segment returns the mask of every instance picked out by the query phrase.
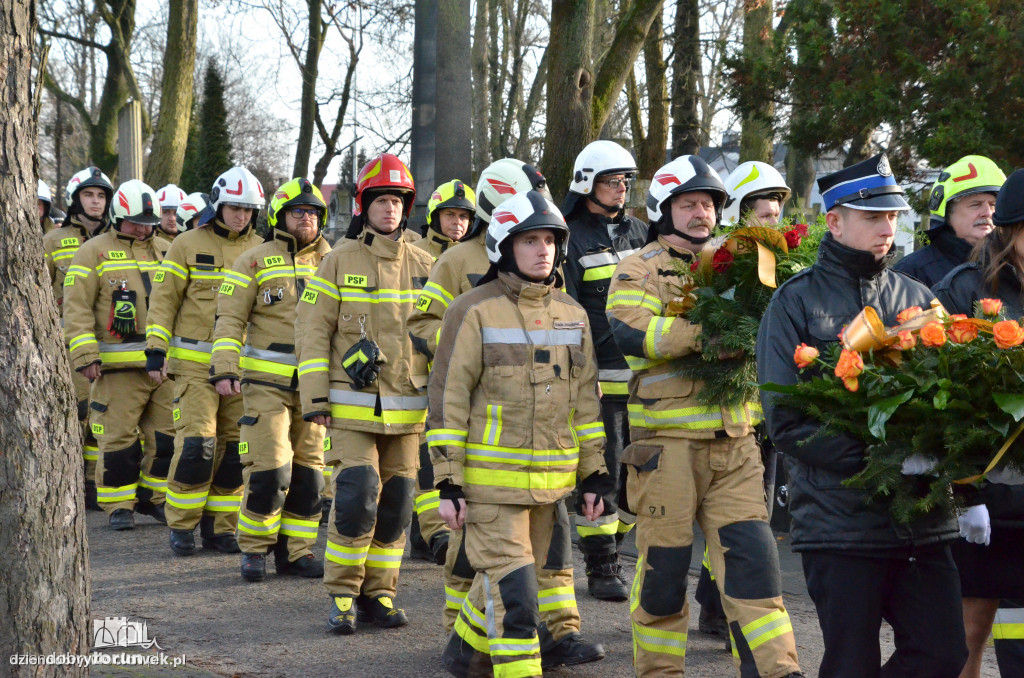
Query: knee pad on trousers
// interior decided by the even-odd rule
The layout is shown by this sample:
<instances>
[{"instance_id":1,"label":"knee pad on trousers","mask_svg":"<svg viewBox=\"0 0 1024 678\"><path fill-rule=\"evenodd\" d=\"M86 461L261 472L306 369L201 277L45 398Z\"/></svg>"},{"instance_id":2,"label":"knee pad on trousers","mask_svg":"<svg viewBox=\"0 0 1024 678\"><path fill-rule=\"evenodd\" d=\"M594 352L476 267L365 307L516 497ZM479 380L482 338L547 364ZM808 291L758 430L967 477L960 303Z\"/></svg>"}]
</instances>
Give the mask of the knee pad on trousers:
<instances>
[{"instance_id":1,"label":"knee pad on trousers","mask_svg":"<svg viewBox=\"0 0 1024 678\"><path fill-rule=\"evenodd\" d=\"M556 504L552 533L547 556L543 569L552 570L560 570L571 569L573 565L571 546L570 526L567 509L563 500Z\"/></svg>"},{"instance_id":2,"label":"knee pad on trousers","mask_svg":"<svg viewBox=\"0 0 1024 678\"><path fill-rule=\"evenodd\" d=\"M154 433L156 446L154 459L151 468L151 475L158 478L165 478L169 471L174 451L174 436L157 431Z\"/></svg>"},{"instance_id":3,"label":"knee pad on trousers","mask_svg":"<svg viewBox=\"0 0 1024 678\"><path fill-rule=\"evenodd\" d=\"M678 614L682 611L686 600L687 577L692 551L692 544L684 547L662 547L652 546L648 548L645 562L649 569L644 572L642 589L640 593L640 605L649 614L656 616L668 616Z\"/></svg>"},{"instance_id":4,"label":"knee pad on trousers","mask_svg":"<svg viewBox=\"0 0 1024 678\"><path fill-rule=\"evenodd\" d=\"M243 485L242 474L243 466L240 458L238 441L226 442L226 449L219 468L213 478L212 485L223 488L236 488Z\"/></svg>"},{"instance_id":5,"label":"knee pad on trousers","mask_svg":"<svg viewBox=\"0 0 1024 678\"><path fill-rule=\"evenodd\" d=\"M540 620L537 600L538 590L534 566L528 564L507 574L498 581L498 586L505 612L502 619L503 627L503 637L524 639L533 638Z\"/></svg>"},{"instance_id":6,"label":"knee pad on trousers","mask_svg":"<svg viewBox=\"0 0 1024 678\"><path fill-rule=\"evenodd\" d=\"M335 471L335 490L334 499L335 527L340 535L349 538L361 537L371 531L377 518L377 498L379 487L379 478L372 466L356 466Z\"/></svg>"},{"instance_id":7,"label":"knee pad on trousers","mask_svg":"<svg viewBox=\"0 0 1024 678\"><path fill-rule=\"evenodd\" d=\"M175 472L173 480L178 483L185 485L196 485L208 482L211 476L216 443L216 439L212 437L195 437L191 436L184 438L180 457Z\"/></svg>"},{"instance_id":8,"label":"knee pad on trousers","mask_svg":"<svg viewBox=\"0 0 1024 678\"><path fill-rule=\"evenodd\" d=\"M109 487L123 487L137 482L139 477L142 455L141 442L137 441L126 449L103 453L102 457L103 467L103 485Z\"/></svg>"},{"instance_id":9,"label":"knee pad on trousers","mask_svg":"<svg viewBox=\"0 0 1024 678\"><path fill-rule=\"evenodd\" d=\"M420 489L428 491L433 489L434 483L433 465L429 455L429 451L426 442L420 443L419 454L419 468L417 474L417 479Z\"/></svg>"},{"instance_id":10,"label":"knee pad on trousers","mask_svg":"<svg viewBox=\"0 0 1024 678\"><path fill-rule=\"evenodd\" d=\"M463 538L460 542L453 566L451 575L465 579L472 579L476 576L476 571L471 565L468 559L465 546L465 539Z\"/></svg>"},{"instance_id":11,"label":"knee pad on trousers","mask_svg":"<svg viewBox=\"0 0 1024 678\"><path fill-rule=\"evenodd\" d=\"M269 470L255 471L250 473L248 484L249 493L246 499L246 508L249 512L260 515L268 515L276 513L285 505L285 498L291 479L291 468L289 463L278 468Z\"/></svg>"},{"instance_id":12,"label":"knee pad on trousers","mask_svg":"<svg viewBox=\"0 0 1024 678\"><path fill-rule=\"evenodd\" d=\"M81 400L77 402L77 415L78 421L85 421L88 415L88 400Z\"/></svg>"},{"instance_id":13,"label":"knee pad on trousers","mask_svg":"<svg viewBox=\"0 0 1024 678\"><path fill-rule=\"evenodd\" d=\"M324 484L322 471L297 464L292 464L291 481L284 504L284 510L303 517L321 513L321 495Z\"/></svg>"},{"instance_id":14,"label":"knee pad on trousers","mask_svg":"<svg viewBox=\"0 0 1024 678\"><path fill-rule=\"evenodd\" d=\"M401 535L411 522L414 499L415 479L393 476L382 487L378 509L378 518L374 534L374 539L382 543L392 543L398 540Z\"/></svg>"},{"instance_id":15,"label":"knee pad on trousers","mask_svg":"<svg viewBox=\"0 0 1024 678\"><path fill-rule=\"evenodd\" d=\"M726 595L739 600L752 600L772 598L781 596L781 576L776 542L768 522L754 520L738 522L719 528L719 538L725 552L725 572L724 591Z\"/></svg>"}]
</instances>

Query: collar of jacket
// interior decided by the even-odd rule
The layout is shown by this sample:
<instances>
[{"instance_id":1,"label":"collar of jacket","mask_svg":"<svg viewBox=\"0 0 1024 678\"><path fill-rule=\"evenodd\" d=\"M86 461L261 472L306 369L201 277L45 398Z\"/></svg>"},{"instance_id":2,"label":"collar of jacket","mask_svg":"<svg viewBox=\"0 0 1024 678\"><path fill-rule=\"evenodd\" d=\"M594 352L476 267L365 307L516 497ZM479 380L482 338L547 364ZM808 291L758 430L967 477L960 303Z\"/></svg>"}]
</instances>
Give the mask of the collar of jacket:
<instances>
[{"instance_id":1,"label":"collar of jacket","mask_svg":"<svg viewBox=\"0 0 1024 678\"><path fill-rule=\"evenodd\" d=\"M826 233L819 247L817 265L830 273L838 273L856 279L876 277L884 271L894 257L894 251L890 248L889 252L880 260L876 260L873 254L869 252L848 247L836 241L830 233Z\"/></svg>"},{"instance_id":2,"label":"collar of jacket","mask_svg":"<svg viewBox=\"0 0 1024 678\"><path fill-rule=\"evenodd\" d=\"M288 252L294 254L298 249L298 245L294 236L286 231L275 227L272 231L272 240L283 244ZM317 242L315 238L313 242ZM321 237L318 234L317 238Z\"/></svg>"},{"instance_id":3,"label":"collar of jacket","mask_svg":"<svg viewBox=\"0 0 1024 678\"><path fill-rule=\"evenodd\" d=\"M94 237L104 232L107 227L107 222L102 220L94 232L79 219L79 214L76 214L67 218L66 225L72 226L78 229L81 233L83 240L87 240L91 237Z\"/></svg>"},{"instance_id":4,"label":"collar of jacket","mask_svg":"<svg viewBox=\"0 0 1024 678\"><path fill-rule=\"evenodd\" d=\"M367 227L360 234L358 238L361 243L375 256L387 259L397 259L401 253L404 245L401 235L401 231L397 231L399 236L397 240L393 240L390 238L379 234Z\"/></svg>"},{"instance_id":5,"label":"collar of jacket","mask_svg":"<svg viewBox=\"0 0 1024 678\"><path fill-rule=\"evenodd\" d=\"M209 226L217 236L231 240L235 240L248 234L252 228L251 221L242 231L238 232L228 228L219 219L215 219L209 222Z\"/></svg>"},{"instance_id":6,"label":"collar of jacket","mask_svg":"<svg viewBox=\"0 0 1024 678\"><path fill-rule=\"evenodd\" d=\"M691 262L695 260L697 256L696 253L684 248L678 248L667 241L664 236L660 235L657 238L658 244L666 250L671 257L681 259L685 261Z\"/></svg>"},{"instance_id":7,"label":"collar of jacket","mask_svg":"<svg viewBox=\"0 0 1024 678\"><path fill-rule=\"evenodd\" d=\"M431 228L428 233L431 242L439 244L441 249L441 253L445 252L448 248L458 242L438 232Z\"/></svg>"},{"instance_id":8,"label":"collar of jacket","mask_svg":"<svg viewBox=\"0 0 1024 678\"><path fill-rule=\"evenodd\" d=\"M526 280L510 272L498 271L497 276L508 296L515 302L521 300L540 300L549 294L558 281L558 275L553 275L546 281L542 283L537 283Z\"/></svg>"},{"instance_id":9,"label":"collar of jacket","mask_svg":"<svg viewBox=\"0 0 1024 678\"><path fill-rule=\"evenodd\" d=\"M116 229L112 229L115 239L124 243L127 247L131 248L134 243L146 244L152 242L155 236L155 228L148 238L142 239L120 232Z\"/></svg>"},{"instance_id":10,"label":"collar of jacket","mask_svg":"<svg viewBox=\"0 0 1024 678\"><path fill-rule=\"evenodd\" d=\"M972 247L967 241L957 236L951 225L946 222L939 227L932 229L927 232L931 244L952 258L962 263L967 261L970 255Z\"/></svg>"}]
</instances>

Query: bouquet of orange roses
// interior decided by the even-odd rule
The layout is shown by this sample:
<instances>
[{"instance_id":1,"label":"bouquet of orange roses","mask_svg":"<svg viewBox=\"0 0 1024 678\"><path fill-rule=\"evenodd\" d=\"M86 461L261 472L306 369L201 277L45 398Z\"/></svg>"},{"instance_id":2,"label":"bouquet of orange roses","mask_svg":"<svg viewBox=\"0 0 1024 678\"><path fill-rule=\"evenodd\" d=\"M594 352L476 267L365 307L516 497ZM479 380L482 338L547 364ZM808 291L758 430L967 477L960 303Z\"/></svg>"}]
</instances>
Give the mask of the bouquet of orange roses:
<instances>
[{"instance_id":1,"label":"bouquet of orange roses","mask_svg":"<svg viewBox=\"0 0 1024 678\"><path fill-rule=\"evenodd\" d=\"M979 302L975 319L960 315L949 316L939 307L924 311L916 306L900 313L897 328L883 328L874 310L868 307L842 331L840 343L825 357L805 344L795 347L794 362L812 377L793 386L766 384L761 389L788 395L785 406L797 409L825 424L818 435L848 434L866 443L866 466L846 484L868 490L872 497L891 497L893 514L901 522L954 501L949 485L976 482L1000 463L1017 470L1024 467L1024 330L1016 320L1002 319L1001 301L987 298ZM920 479L902 475L903 461L915 454L934 456L939 462L927 479L927 491L922 491Z\"/></svg>"},{"instance_id":2,"label":"bouquet of orange roses","mask_svg":"<svg viewBox=\"0 0 1024 678\"><path fill-rule=\"evenodd\" d=\"M702 353L678 359L681 373L702 384L697 398L705 405L727 408L757 400L755 345L759 323L776 287L816 260L818 246L827 229L822 217L814 225L784 223L777 226L735 227L710 241L692 263L678 262L681 284L676 298L668 305L668 314L682 316L702 327Z\"/></svg>"}]
</instances>

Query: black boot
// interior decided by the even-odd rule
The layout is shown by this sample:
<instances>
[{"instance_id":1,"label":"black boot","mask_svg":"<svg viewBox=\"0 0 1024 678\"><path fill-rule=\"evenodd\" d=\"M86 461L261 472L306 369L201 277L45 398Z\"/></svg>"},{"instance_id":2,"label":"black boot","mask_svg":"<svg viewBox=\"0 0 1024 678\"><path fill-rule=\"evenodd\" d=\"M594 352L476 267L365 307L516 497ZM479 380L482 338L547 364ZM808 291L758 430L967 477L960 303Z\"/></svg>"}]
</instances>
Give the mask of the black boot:
<instances>
[{"instance_id":1,"label":"black boot","mask_svg":"<svg viewBox=\"0 0 1024 678\"><path fill-rule=\"evenodd\" d=\"M94 481L86 480L84 486L84 502L86 510L96 511L100 511L103 509L98 505L96 485Z\"/></svg>"},{"instance_id":2,"label":"black boot","mask_svg":"<svg viewBox=\"0 0 1024 678\"><path fill-rule=\"evenodd\" d=\"M443 566L445 565L450 535L450 531L444 530L431 537L430 546L436 564Z\"/></svg>"},{"instance_id":3,"label":"black boot","mask_svg":"<svg viewBox=\"0 0 1024 678\"><path fill-rule=\"evenodd\" d=\"M311 554L307 554L292 562L285 561L283 565L279 563L276 566L276 571L278 575L290 575L299 576L305 578L322 578L324 575L324 563Z\"/></svg>"},{"instance_id":4,"label":"black boot","mask_svg":"<svg viewBox=\"0 0 1024 678\"><path fill-rule=\"evenodd\" d=\"M350 635L356 632L357 624L357 616L354 607L354 598L350 596L332 596L332 603L328 620L328 628L331 632L343 635Z\"/></svg>"},{"instance_id":5,"label":"black boot","mask_svg":"<svg viewBox=\"0 0 1024 678\"><path fill-rule=\"evenodd\" d=\"M135 528L134 513L129 509L120 508L113 511L109 517L109 524L112 529L116 531L120 531L131 530Z\"/></svg>"},{"instance_id":6,"label":"black boot","mask_svg":"<svg viewBox=\"0 0 1024 678\"><path fill-rule=\"evenodd\" d=\"M382 594L372 599L362 595L356 599L357 617L360 622L372 622L381 628L395 628L406 625L409 621L403 609L395 608L391 597Z\"/></svg>"},{"instance_id":7,"label":"black boot","mask_svg":"<svg viewBox=\"0 0 1024 678\"><path fill-rule=\"evenodd\" d=\"M165 525L167 524L166 519L164 505L156 505L149 501L138 501L135 507L135 512L141 515L147 515L153 518L159 523Z\"/></svg>"},{"instance_id":8,"label":"black boot","mask_svg":"<svg viewBox=\"0 0 1024 678\"><path fill-rule=\"evenodd\" d=\"M194 535L192 530L186 530L170 529L170 546L173 552L180 556L189 556L194 554L195 550L195 544Z\"/></svg>"},{"instance_id":9,"label":"black boot","mask_svg":"<svg viewBox=\"0 0 1024 678\"><path fill-rule=\"evenodd\" d=\"M248 581L253 582L263 581L266 576L266 558L265 554L243 554L241 566L241 576Z\"/></svg>"},{"instance_id":10,"label":"black boot","mask_svg":"<svg viewBox=\"0 0 1024 678\"><path fill-rule=\"evenodd\" d=\"M593 556L586 556L586 574L588 578L588 591L591 596L599 600L620 602L628 599L628 590L621 574L622 569L619 563L617 554Z\"/></svg>"},{"instance_id":11,"label":"black boot","mask_svg":"<svg viewBox=\"0 0 1024 678\"><path fill-rule=\"evenodd\" d=\"M605 658L605 651L600 643L586 643L578 633L572 633L553 643L544 626L539 634L541 638L541 648L542 668L547 669L559 666L571 666L597 661Z\"/></svg>"},{"instance_id":12,"label":"black boot","mask_svg":"<svg viewBox=\"0 0 1024 678\"><path fill-rule=\"evenodd\" d=\"M460 638L456 633L452 632L449 636L447 643L441 657L441 663L448 672L459 678L489 678L493 676L493 668L490 655L478 651Z\"/></svg>"},{"instance_id":13,"label":"black boot","mask_svg":"<svg viewBox=\"0 0 1024 678\"><path fill-rule=\"evenodd\" d=\"M241 552L234 534L230 533L218 534L214 534L214 517L211 515L204 515L200 522L200 531L202 547L208 550L217 550L223 553L234 554Z\"/></svg>"},{"instance_id":14,"label":"black boot","mask_svg":"<svg viewBox=\"0 0 1024 678\"><path fill-rule=\"evenodd\" d=\"M410 557L414 559L423 560L431 562L435 562L435 557L433 552L423 538L420 529L417 514L413 511L409 534L410 552Z\"/></svg>"}]
</instances>

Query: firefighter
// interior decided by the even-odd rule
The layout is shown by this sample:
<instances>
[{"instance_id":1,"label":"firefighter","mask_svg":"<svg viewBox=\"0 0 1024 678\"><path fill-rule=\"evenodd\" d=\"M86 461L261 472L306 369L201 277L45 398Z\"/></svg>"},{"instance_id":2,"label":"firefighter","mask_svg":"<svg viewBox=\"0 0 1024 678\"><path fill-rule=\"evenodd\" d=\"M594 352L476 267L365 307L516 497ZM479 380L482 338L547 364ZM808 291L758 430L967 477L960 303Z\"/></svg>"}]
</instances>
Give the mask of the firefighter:
<instances>
[{"instance_id":1,"label":"firefighter","mask_svg":"<svg viewBox=\"0 0 1024 678\"><path fill-rule=\"evenodd\" d=\"M204 217L210 217L207 207L210 201L207 193L196 192L186 196L176 211L176 220L179 233L205 225L208 219L204 220Z\"/></svg>"},{"instance_id":2,"label":"firefighter","mask_svg":"<svg viewBox=\"0 0 1024 678\"><path fill-rule=\"evenodd\" d=\"M792 193L781 175L771 164L757 161L748 161L737 166L724 182L728 196L723 207L722 221L733 226L774 226L779 224L782 208ZM701 632L725 638L726 650L731 649L726 618L710 567L706 544L701 571L694 597L700 605L698 628ZM772 515L777 459L774 446L763 436L763 422L756 429L764 466L764 483L769 521Z\"/></svg>"},{"instance_id":3,"label":"firefighter","mask_svg":"<svg viewBox=\"0 0 1024 678\"><path fill-rule=\"evenodd\" d=\"M431 377L428 439L441 501L440 513L452 530L465 526L465 551L477 573L441 660L455 676L465 676L489 655L495 676L541 676L543 668L596 661L604 657L603 647L581 641L579 616L574 604L541 621L539 606L572 595L574 586L568 514L563 501L575 486L578 473L587 516L595 519L604 509L602 497L613 488L603 457L604 434L596 388L597 368L586 312L562 290L557 267L565 255L569 231L557 208L539 192L527 190L495 208L486 236L490 269L476 289L459 297L445 315Z\"/></svg>"},{"instance_id":4,"label":"firefighter","mask_svg":"<svg viewBox=\"0 0 1024 678\"><path fill-rule=\"evenodd\" d=\"M168 476L166 509L172 550L176 555L193 555L195 548L193 531L199 523L203 548L229 553L239 553L235 532L242 495L242 469L239 453L239 419L244 415L242 395L221 396L209 381L214 324L216 316L218 292L225 273L241 254L261 244L255 229L256 217L266 202L260 182L245 167L234 167L218 177L210 191L210 205L215 216L206 228L191 230L174 240L156 278L147 333L147 371L159 382L169 373L175 375L173 414L176 432L174 456Z\"/></svg>"},{"instance_id":5,"label":"firefighter","mask_svg":"<svg viewBox=\"0 0 1024 678\"><path fill-rule=\"evenodd\" d=\"M186 201L187 197L184 191L172 183L165 186L158 191L158 198L162 207L161 222L159 226L159 236L171 242L179 233L177 218L177 212L182 203Z\"/></svg>"},{"instance_id":6,"label":"firefighter","mask_svg":"<svg viewBox=\"0 0 1024 678\"><path fill-rule=\"evenodd\" d=\"M490 268L485 241L493 209L517 193L535 189L550 199L545 178L537 169L517 159L505 158L494 162L481 172L475 192L477 198L474 219L469 230L458 243L441 255L435 263L429 279L416 303L416 307L409 321L409 328L414 348L431 360L437 348L437 339L445 312L453 299L473 288ZM449 534L445 557L445 607L443 613L443 625L446 633L451 632L475 574L468 561L462 539L462 529ZM428 456L421 458L419 481L422 487L433 486L432 464ZM435 490L420 497L421 505L440 500Z\"/></svg>"},{"instance_id":7,"label":"firefighter","mask_svg":"<svg viewBox=\"0 0 1024 678\"><path fill-rule=\"evenodd\" d=\"M298 391L297 361L294 353L296 302L330 246L322 236L328 211L320 190L304 178L296 178L277 188L270 202L267 218L270 229L263 244L240 255L231 270L225 270L219 296L210 378L221 397L242 393L245 413L240 422L240 446L245 490L238 519L238 542L242 553L241 576L249 581L262 581L266 575L266 554L273 550L277 573L314 578L323 576L323 563L310 552L317 538L321 506L324 428L303 420Z\"/></svg>"},{"instance_id":8,"label":"firefighter","mask_svg":"<svg viewBox=\"0 0 1024 678\"><path fill-rule=\"evenodd\" d=\"M404 611L393 605L412 507L419 442L426 415L426 359L414 352L407 332L407 320L432 264L431 256L402 238L415 195L413 180L406 166L395 156L384 152L361 168L356 187L356 203L360 209L353 221L361 234L354 240L345 240L326 256L302 296L297 310L296 341L302 407L305 419L329 427L330 445L324 454L333 466L334 499L328 526L325 583L332 602L327 627L337 634L355 633L357 621L372 622L383 628L395 628L409 623Z\"/></svg>"},{"instance_id":9,"label":"firefighter","mask_svg":"<svg viewBox=\"0 0 1024 678\"><path fill-rule=\"evenodd\" d=\"M459 180L452 180L437 187L431 195L427 207L427 234L413 244L429 253L435 260L466 235L475 211L475 192ZM414 510L410 532L410 554L414 557L435 562L440 565L444 565L449 539L449 531L437 513L439 498L433 487L431 469L425 440L421 435L420 446L420 468L417 475L417 490L414 502Z\"/></svg>"},{"instance_id":10,"label":"firefighter","mask_svg":"<svg viewBox=\"0 0 1024 678\"><path fill-rule=\"evenodd\" d=\"M41 228L44 235L55 228L55 224L50 215L52 204L52 195L49 187L41 178L37 182L37 198L38 214Z\"/></svg>"},{"instance_id":11,"label":"firefighter","mask_svg":"<svg viewBox=\"0 0 1024 678\"><path fill-rule=\"evenodd\" d=\"M637 516L638 565L630 597L635 668L638 675L682 675L690 611L685 589L692 548L694 519L701 525L731 631L737 674L775 677L800 674L791 623L783 603L776 542L768 523L763 488L763 467L752 429L761 418L758 402L727 409L701 406L696 397L699 386L675 370L673 360L699 351L706 340L699 325L662 313L688 275L689 264L711 238L727 194L718 174L697 156L681 156L656 171L647 196L648 215L652 225L652 242L619 263L611 281L607 308L612 332L633 371L628 406L632 442L622 456L628 470L627 497Z\"/></svg>"},{"instance_id":12,"label":"firefighter","mask_svg":"<svg viewBox=\"0 0 1024 678\"><path fill-rule=\"evenodd\" d=\"M90 238L103 232L107 226L107 214L113 192L113 188L108 177L98 167L89 167L74 174L67 185L65 196L68 213L66 224L45 234L43 238L44 260L59 313L63 315L64 284L70 264L78 249ZM76 395L78 416L83 432L83 457L85 468L85 505L87 509L99 510L94 479L98 454L97 442L88 425L88 413L90 382L77 370L72 370L72 383Z\"/></svg>"},{"instance_id":13,"label":"firefighter","mask_svg":"<svg viewBox=\"0 0 1024 678\"><path fill-rule=\"evenodd\" d=\"M166 243L152 236L161 210L154 190L139 180L131 180L119 186L111 208L113 229L93 238L80 247L71 262L64 284L64 329L75 371L91 383L90 428L98 443L99 458L95 479L100 504L109 516L109 525L115 530L129 530L135 527L134 512L150 516L165 524L163 504L167 473L173 448L170 384L157 384L145 373L145 327L150 289L166 251Z\"/></svg>"},{"instance_id":14,"label":"firefighter","mask_svg":"<svg viewBox=\"0 0 1024 678\"><path fill-rule=\"evenodd\" d=\"M594 339L599 371L602 417L607 438L605 461L613 482L619 486L622 450L629 444L628 421L626 404L630 371L610 332L605 309L610 278L618 262L645 244L648 230L646 224L625 214L626 195L637 170L634 160L627 150L612 141L600 140L587 145L576 158L573 179L562 207L571 235L564 267L566 291L586 309ZM619 562L619 546L636 519L616 505L595 523L577 515L576 527L585 561L589 595L602 600L625 601L628 593Z\"/></svg>"}]
</instances>

